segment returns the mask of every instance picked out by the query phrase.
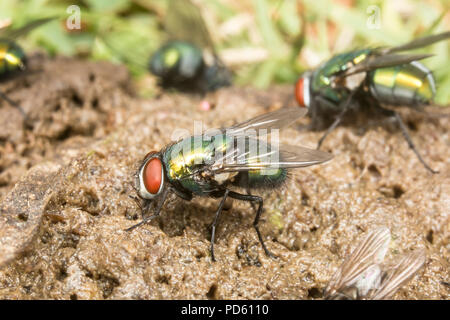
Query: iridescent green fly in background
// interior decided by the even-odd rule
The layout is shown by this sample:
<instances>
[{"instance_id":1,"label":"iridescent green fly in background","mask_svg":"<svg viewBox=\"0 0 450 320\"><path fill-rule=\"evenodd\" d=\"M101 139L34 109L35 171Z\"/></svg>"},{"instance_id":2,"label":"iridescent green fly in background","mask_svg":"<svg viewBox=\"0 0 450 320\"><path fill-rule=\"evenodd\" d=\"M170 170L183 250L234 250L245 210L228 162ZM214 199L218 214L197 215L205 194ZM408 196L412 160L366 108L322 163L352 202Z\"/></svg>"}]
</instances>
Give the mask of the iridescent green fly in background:
<instances>
[{"instance_id":1,"label":"iridescent green fly in background","mask_svg":"<svg viewBox=\"0 0 450 320\"><path fill-rule=\"evenodd\" d=\"M309 108L314 127L316 126L326 117L330 115L336 118L319 141L318 149L326 137L342 120L344 116L351 110L357 112L365 108L373 107L385 115L393 118L398 124L410 147L415 153L422 164L431 172L436 173L424 161L414 145L401 118L396 111L382 107L382 105L407 106L422 111L424 106L432 104L436 90L436 84L432 72L418 61L431 56L426 54L399 54L399 52L416 49L450 38L450 31L439 34L421 38L400 46L389 48L373 48L357 50L337 55L332 58L313 71L307 72L300 77L295 86L296 99L300 106Z\"/></svg>"},{"instance_id":2,"label":"iridescent green fly in background","mask_svg":"<svg viewBox=\"0 0 450 320\"><path fill-rule=\"evenodd\" d=\"M184 91L191 91L205 93L231 84L231 73L222 62L215 51L213 42L201 14L200 9L189 0L171 0L169 5L164 24L164 28L169 38L168 42L157 50L151 58L149 65L150 71L160 79L160 85L164 88L174 88Z\"/></svg>"},{"instance_id":3,"label":"iridescent green fly in background","mask_svg":"<svg viewBox=\"0 0 450 320\"><path fill-rule=\"evenodd\" d=\"M32 30L53 19L54 18L44 18L32 21L20 28L14 29L6 28L0 29L0 82L6 81L19 74L24 71L25 71L27 62L23 49L14 41L19 37L24 35ZM16 108L25 116L24 110L16 103L10 99L5 93L0 92L0 97Z\"/></svg>"}]
</instances>

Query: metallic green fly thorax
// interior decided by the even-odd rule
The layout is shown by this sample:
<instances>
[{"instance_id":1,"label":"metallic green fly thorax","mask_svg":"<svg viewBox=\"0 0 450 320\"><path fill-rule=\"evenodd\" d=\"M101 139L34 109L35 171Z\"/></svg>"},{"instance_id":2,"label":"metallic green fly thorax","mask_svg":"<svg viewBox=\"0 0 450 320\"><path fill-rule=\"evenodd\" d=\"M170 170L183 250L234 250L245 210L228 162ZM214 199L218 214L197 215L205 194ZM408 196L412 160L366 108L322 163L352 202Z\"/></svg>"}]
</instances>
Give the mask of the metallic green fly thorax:
<instances>
[{"instance_id":1,"label":"metallic green fly thorax","mask_svg":"<svg viewBox=\"0 0 450 320\"><path fill-rule=\"evenodd\" d=\"M171 41L155 52L150 62L150 69L153 74L165 78L173 77L175 79L167 79L169 80L181 82L195 77L201 70L203 66L203 62L202 53L200 49L194 45L183 41Z\"/></svg>"},{"instance_id":2,"label":"metallic green fly thorax","mask_svg":"<svg viewBox=\"0 0 450 320\"><path fill-rule=\"evenodd\" d=\"M200 185L195 180L195 174L197 170L208 164L213 163L216 156L221 152L225 153L232 143L232 138L223 135L218 137L212 137L208 139L203 136L192 136L184 139L168 147L163 154L163 160L169 180L179 183L185 189L196 194L206 194L211 190L212 186L205 184Z\"/></svg>"},{"instance_id":3,"label":"metallic green fly thorax","mask_svg":"<svg viewBox=\"0 0 450 320\"><path fill-rule=\"evenodd\" d=\"M313 75L312 86L312 91L319 93L332 102L340 103L348 94L348 89L344 86L336 86L333 82L336 75L347 70L347 69L360 63L370 54L371 50L369 49L364 49L336 55L316 70Z\"/></svg>"},{"instance_id":4,"label":"metallic green fly thorax","mask_svg":"<svg viewBox=\"0 0 450 320\"><path fill-rule=\"evenodd\" d=\"M160 79L160 85L165 88L175 88L187 90L192 90L195 86L202 74L205 67L201 50L196 46L187 42L181 41L171 41L155 52L150 61L150 71Z\"/></svg>"},{"instance_id":5,"label":"metallic green fly thorax","mask_svg":"<svg viewBox=\"0 0 450 320\"><path fill-rule=\"evenodd\" d=\"M206 64L202 50L198 47L190 42L177 40L169 42L155 52L150 61L150 71L160 79L161 86L165 88L175 88L187 91L198 91L202 92L213 91L221 87L230 85L231 74L225 66L216 58L211 65Z\"/></svg>"}]
</instances>

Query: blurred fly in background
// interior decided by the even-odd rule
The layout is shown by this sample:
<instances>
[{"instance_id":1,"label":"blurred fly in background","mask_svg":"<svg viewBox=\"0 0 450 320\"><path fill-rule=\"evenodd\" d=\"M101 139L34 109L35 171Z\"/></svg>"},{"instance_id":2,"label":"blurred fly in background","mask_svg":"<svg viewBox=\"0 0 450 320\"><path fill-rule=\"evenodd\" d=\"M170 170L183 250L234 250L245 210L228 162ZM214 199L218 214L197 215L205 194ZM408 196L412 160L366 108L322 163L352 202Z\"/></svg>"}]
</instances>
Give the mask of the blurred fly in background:
<instances>
[{"instance_id":1,"label":"blurred fly in background","mask_svg":"<svg viewBox=\"0 0 450 320\"><path fill-rule=\"evenodd\" d=\"M16 42L17 38L26 34L36 28L55 18L45 18L33 20L19 28L12 28L8 25L0 29L0 83L19 75L23 75L23 73L26 69L27 61L26 55L23 49ZM4 93L0 91L0 98L3 99L12 106L18 109L26 119L26 114L22 107L12 100Z\"/></svg>"},{"instance_id":2,"label":"blurred fly in background","mask_svg":"<svg viewBox=\"0 0 450 320\"><path fill-rule=\"evenodd\" d=\"M388 299L394 295L398 289L404 285L422 268L425 263L426 258L425 251L421 249L415 250L401 256L394 262L386 265L383 261L388 250L391 239L390 230L385 227L381 227L368 233L366 237L345 260L333 276L325 290L324 295L325 299L340 300L377 300Z\"/></svg>"},{"instance_id":3,"label":"blurred fly in background","mask_svg":"<svg viewBox=\"0 0 450 320\"><path fill-rule=\"evenodd\" d=\"M317 125L324 115L335 115L335 120L318 142L318 149L329 134L341 123L345 115L350 112L356 112L373 107L384 115L393 118L399 126L408 144L428 171L436 173L422 158L414 144L399 114L394 110L383 107L382 105L395 106L406 106L422 111L424 107L432 105L436 92L436 82L431 70L418 61L431 56L427 54L400 54L400 52L421 48L450 38L450 31L439 34L421 38L400 46L389 48L362 49L336 55L316 69L305 73L300 77L295 86L295 94L298 104L309 109L313 125Z\"/></svg>"},{"instance_id":4,"label":"blurred fly in background","mask_svg":"<svg viewBox=\"0 0 450 320\"><path fill-rule=\"evenodd\" d=\"M158 79L158 85L165 89L174 89L185 92L204 94L232 84L232 76L231 72L220 59L216 51L208 29L202 15L200 8L189 0L168 0L165 13L158 15L158 20L162 33L162 37L153 43L160 43L156 49L147 51L143 50L129 50L118 41L104 34L101 37L103 42L114 52L127 62L138 68L148 69Z\"/></svg>"},{"instance_id":5,"label":"blurred fly in background","mask_svg":"<svg viewBox=\"0 0 450 320\"><path fill-rule=\"evenodd\" d=\"M231 84L231 73L225 66L216 53L213 42L201 14L200 9L189 0L172 0L169 4L165 20L164 27L170 39L152 55L149 65L150 71L160 79L160 85L164 88L175 88L184 91L191 91L205 93Z\"/></svg>"},{"instance_id":6,"label":"blurred fly in background","mask_svg":"<svg viewBox=\"0 0 450 320\"><path fill-rule=\"evenodd\" d=\"M371 44L394 46L403 39L439 33L450 28L449 8L446 0L426 1L426 6L419 1L403 0L403 5L390 1L378 2L380 23L380 29L371 29L366 26L366 20L371 17L366 11L374 1L280 0L238 1L234 0L209 1L201 0L161 0L157 1L135 0L110 1L106 0L89 0L76 3L79 10L81 28L68 31L64 23L49 23L24 41L28 48L39 47L54 55L76 56L96 60L106 60L127 65L134 77L139 93L148 97L160 92L157 78L161 84L163 79L149 73L149 57L172 41L189 42L188 46L174 44L166 58L169 64L179 60L176 56L189 55L186 61L188 73L195 74L202 60L209 67L208 79L221 80L207 85L213 88L224 79L229 79L226 72L218 72L222 77L215 78L216 71L233 69L233 84L265 88L279 83L292 84L298 79L298 75L317 66L335 53L366 47ZM0 18L10 18L14 21L23 21L24 17L49 14L69 18L68 8L75 4L70 1L11 0L0 2ZM444 87L450 85L450 66L442 66L450 57L448 50L441 44L426 49L426 53L436 53L435 58L424 61L428 68L434 71L435 82ZM450 102L450 94L439 89L435 98L438 104L445 105ZM170 74L182 74L186 70L175 63ZM160 57L158 70L170 70ZM194 80L201 88L206 86Z\"/></svg>"}]
</instances>

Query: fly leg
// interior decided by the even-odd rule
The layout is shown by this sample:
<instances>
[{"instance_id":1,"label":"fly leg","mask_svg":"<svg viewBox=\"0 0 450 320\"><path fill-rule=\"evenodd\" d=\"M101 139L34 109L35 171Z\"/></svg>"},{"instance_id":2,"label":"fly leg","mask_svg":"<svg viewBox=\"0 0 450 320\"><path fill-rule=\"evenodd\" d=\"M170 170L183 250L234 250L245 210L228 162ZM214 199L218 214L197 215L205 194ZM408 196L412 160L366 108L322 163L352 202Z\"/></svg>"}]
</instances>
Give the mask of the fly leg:
<instances>
[{"instance_id":1,"label":"fly leg","mask_svg":"<svg viewBox=\"0 0 450 320\"><path fill-rule=\"evenodd\" d=\"M337 116L335 120L332 124L323 135L319 140L316 148L317 150L320 149L321 145L325 139L341 122L345 114L348 110L347 107L345 110L344 108L338 116Z\"/></svg>"},{"instance_id":2,"label":"fly leg","mask_svg":"<svg viewBox=\"0 0 450 320\"><path fill-rule=\"evenodd\" d=\"M249 203L251 204L253 210L256 212L257 212L257 209L254 202L253 201ZM249 188L246 188L247 195L252 196L252 195Z\"/></svg>"},{"instance_id":3,"label":"fly leg","mask_svg":"<svg viewBox=\"0 0 450 320\"><path fill-rule=\"evenodd\" d=\"M392 118L396 121L400 128L403 135L409 146L413 151L416 155L419 160L424 166L427 170L434 174L439 173L439 172L434 170L425 162L416 148L408 132L407 128L403 122L399 114L395 111L378 106L378 107L383 113L384 114Z\"/></svg>"},{"instance_id":4,"label":"fly leg","mask_svg":"<svg viewBox=\"0 0 450 320\"><path fill-rule=\"evenodd\" d=\"M358 90L355 90L351 92L343 103L339 105L339 109L343 110L338 114L338 115L332 124L326 131L322 137L320 138L316 149L320 149L321 145L325 139L342 121L345 115L350 108L351 103L354 95L357 91ZM329 103L328 100L327 103Z\"/></svg>"},{"instance_id":5,"label":"fly leg","mask_svg":"<svg viewBox=\"0 0 450 320\"><path fill-rule=\"evenodd\" d=\"M169 188L166 188L163 192L157 207L154 213L151 215L144 217L142 221L124 230L127 231L131 231L140 226L149 222L160 215L161 210L169 192ZM145 205L142 209L142 215L144 216L144 210L146 210L149 208Z\"/></svg>"},{"instance_id":6,"label":"fly leg","mask_svg":"<svg viewBox=\"0 0 450 320\"><path fill-rule=\"evenodd\" d=\"M151 203L151 200L145 200L143 205L142 206L141 201L138 197L130 195L129 194L129 198L133 199L141 211L141 216L143 220L145 217L145 212L146 214L148 210Z\"/></svg>"},{"instance_id":7,"label":"fly leg","mask_svg":"<svg viewBox=\"0 0 450 320\"><path fill-rule=\"evenodd\" d=\"M268 250L261 235L258 225L260 217L262 212L263 204L263 200L260 196L250 195L241 194L231 191L228 194L230 197L235 199L240 200L252 202L258 202L258 207L255 219L253 223L253 225L256 231L259 240L264 250L266 255L272 258L278 258Z\"/></svg>"},{"instance_id":8,"label":"fly leg","mask_svg":"<svg viewBox=\"0 0 450 320\"><path fill-rule=\"evenodd\" d=\"M314 97L311 102L311 105L308 110L308 114L311 119L308 129L314 131L320 129L324 127L324 120L322 116L326 111L324 110L332 110L336 109L336 105L333 104L319 95Z\"/></svg>"},{"instance_id":9,"label":"fly leg","mask_svg":"<svg viewBox=\"0 0 450 320\"><path fill-rule=\"evenodd\" d=\"M12 106L20 111L20 112L25 119L27 118L25 111L22 108L22 107L8 97L7 95L0 91L0 97Z\"/></svg>"},{"instance_id":10,"label":"fly leg","mask_svg":"<svg viewBox=\"0 0 450 320\"><path fill-rule=\"evenodd\" d=\"M212 261L216 261L214 253L214 249L215 233L217 224L224 205L230 191L227 189L226 189L222 199L216 212L214 220L212 225L211 242L210 240L211 246L210 248Z\"/></svg>"},{"instance_id":11,"label":"fly leg","mask_svg":"<svg viewBox=\"0 0 450 320\"><path fill-rule=\"evenodd\" d=\"M247 193L247 195L253 196L251 194L249 180L249 176L248 172L243 176L244 178L245 189ZM257 209L254 202L252 200L250 203L252 207L252 208L256 213L257 211Z\"/></svg>"}]
</instances>

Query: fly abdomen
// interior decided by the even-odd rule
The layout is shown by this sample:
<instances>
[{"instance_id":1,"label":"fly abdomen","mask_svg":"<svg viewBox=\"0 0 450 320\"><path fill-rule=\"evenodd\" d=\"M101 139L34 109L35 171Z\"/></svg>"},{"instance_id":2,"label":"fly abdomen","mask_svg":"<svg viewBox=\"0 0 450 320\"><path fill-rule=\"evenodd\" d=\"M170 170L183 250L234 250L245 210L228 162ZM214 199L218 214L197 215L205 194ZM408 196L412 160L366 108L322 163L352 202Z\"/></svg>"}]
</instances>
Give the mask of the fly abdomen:
<instances>
[{"instance_id":1,"label":"fly abdomen","mask_svg":"<svg viewBox=\"0 0 450 320\"><path fill-rule=\"evenodd\" d=\"M370 73L369 78L369 86L371 94L380 102L392 105L400 105L413 106L429 104L434 99L436 88L435 81L431 71L419 62L414 61L410 63L393 67L377 69Z\"/></svg>"},{"instance_id":2,"label":"fly abdomen","mask_svg":"<svg viewBox=\"0 0 450 320\"><path fill-rule=\"evenodd\" d=\"M233 184L237 186L244 187L248 187L252 189L269 189L274 188L283 184L287 178L287 169L283 168L279 168L277 169L263 169L253 170L246 172L242 172L234 179Z\"/></svg>"},{"instance_id":3,"label":"fly abdomen","mask_svg":"<svg viewBox=\"0 0 450 320\"><path fill-rule=\"evenodd\" d=\"M0 79L5 78L14 72L22 70L24 66L25 55L23 51L19 46L8 40L0 39Z\"/></svg>"},{"instance_id":4,"label":"fly abdomen","mask_svg":"<svg viewBox=\"0 0 450 320\"><path fill-rule=\"evenodd\" d=\"M243 187L256 188L274 188L282 184L287 179L287 169L280 167L272 166L276 163L281 163L283 160L279 150L268 143L262 140L245 137L245 148L239 147L235 140L235 147L241 151L241 155L236 158L238 163L241 162L245 163L250 167L254 167L254 169L242 172L240 172L234 179L232 184ZM269 166L264 165L270 163L273 164Z\"/></svg>"}]
</instances>

